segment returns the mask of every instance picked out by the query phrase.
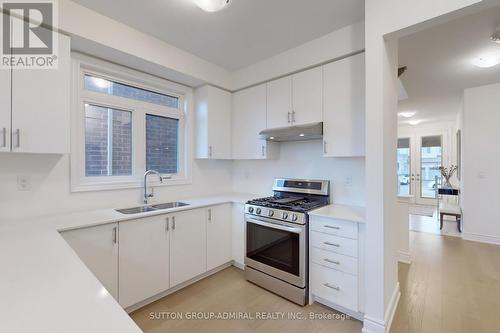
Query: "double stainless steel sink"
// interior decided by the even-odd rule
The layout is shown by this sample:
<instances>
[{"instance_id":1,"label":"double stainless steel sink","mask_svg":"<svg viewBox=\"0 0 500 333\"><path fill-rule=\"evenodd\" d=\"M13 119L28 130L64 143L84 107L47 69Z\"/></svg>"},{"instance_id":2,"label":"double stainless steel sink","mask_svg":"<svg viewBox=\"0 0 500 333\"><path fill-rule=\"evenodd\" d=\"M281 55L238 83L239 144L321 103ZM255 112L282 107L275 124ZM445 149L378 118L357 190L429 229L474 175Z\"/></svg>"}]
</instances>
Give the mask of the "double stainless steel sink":
<instances>
[{"instance_id":1,"label":"double stainless steel sink","mask_svg":"<svg viewBox=\"0 0 500 333\"><path fill-rule=\"evenodd\" d=\"M170 209L180 207L186 206L190 204L188 204L181 202L166 202L168 203L164 203L152 205L141 206L129 208L120 209L116 209L117 212L124 214L136 214L154 211Z\"/></svg>"}]
</instances>

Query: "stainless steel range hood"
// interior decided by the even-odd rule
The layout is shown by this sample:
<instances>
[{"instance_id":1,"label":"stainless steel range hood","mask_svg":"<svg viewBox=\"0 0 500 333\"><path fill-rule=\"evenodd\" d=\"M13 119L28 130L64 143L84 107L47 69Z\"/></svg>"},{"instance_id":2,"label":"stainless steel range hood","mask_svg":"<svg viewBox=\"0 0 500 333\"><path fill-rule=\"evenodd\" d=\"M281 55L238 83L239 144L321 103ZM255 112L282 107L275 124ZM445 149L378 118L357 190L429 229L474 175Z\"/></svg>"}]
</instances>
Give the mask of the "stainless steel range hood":
<instances>
[{"instance_id":1,"label":"stainless steel range hood","mask_svg":"<svg viewBox=\"0 0 500 333\"><path fill-rule=\"evenodd\" d=\"M323 122L318 122L309 124L294 126L280 128L276 128L268 129L264 130L259 133L260 138L269 141L276 142L299 141L311 140L320 139L323 137Z\"/></svg>"}]
</instances>

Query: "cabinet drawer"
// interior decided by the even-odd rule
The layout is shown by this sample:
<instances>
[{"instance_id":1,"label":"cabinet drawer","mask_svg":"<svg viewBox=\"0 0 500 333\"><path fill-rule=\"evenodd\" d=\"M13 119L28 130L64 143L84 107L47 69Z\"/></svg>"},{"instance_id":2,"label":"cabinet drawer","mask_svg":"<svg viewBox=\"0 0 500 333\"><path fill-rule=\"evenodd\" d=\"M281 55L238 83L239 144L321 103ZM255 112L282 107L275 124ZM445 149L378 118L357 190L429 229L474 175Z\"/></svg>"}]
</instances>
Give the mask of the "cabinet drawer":
<instances>
[{"instance_id":1,"label":"cabinet drawer","mask_svg":"<svg viewBox=\"0 0 500 333\"><path fill-rule=\"evenodd\" d=\"M312 216L310 225L310 229L316 231L348 238L357 239L358 237L358 223L340 220L322 217Z\"/></svg>"},{"instance_id":2,"label":"cabinet drawer","mask_svg":"<svg viewBox=\"0 0 500 333\"><path fill-rule=\"evenodd\" d=\"M312 246L311 251L311 261L314 263L325 266L351 274L356 275L358 274L358 260L355 258L324 250Z\"/></svg>"},{"instance_id":3,"label":"cabinet drawer","mask_svg":"<svg viewBox=\"0 0 500 333\"><path fill-rule=\"evenodd\" d=\"M313 263L310 268L311 272L311 290L314 295L353 311L358 311L358 283L357 276L355 276L348 274L322 266Z\"/></svg>"},{"instance_id":4,"label":"cabinet drawer","mask_svg":"<svg viewBox=\"0 0 500 333\"><path fill-rule=\"evenodd\" d=\"M310 237L312 247L314 247L333 252L357 258L358 256L358 244L357 240L347 238L339 237L332 235L321 233L316 231L312 231Z\"/></svg>"}]
</instances>

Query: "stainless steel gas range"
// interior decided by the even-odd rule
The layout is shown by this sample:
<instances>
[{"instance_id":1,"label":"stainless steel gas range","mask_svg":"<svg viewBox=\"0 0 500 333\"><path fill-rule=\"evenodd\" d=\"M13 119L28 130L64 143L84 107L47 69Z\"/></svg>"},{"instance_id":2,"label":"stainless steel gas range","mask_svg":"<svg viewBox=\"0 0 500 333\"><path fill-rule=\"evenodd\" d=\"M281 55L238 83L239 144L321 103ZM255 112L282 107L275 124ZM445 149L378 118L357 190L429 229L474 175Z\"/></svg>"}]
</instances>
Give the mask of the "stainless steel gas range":
<instances>
[{"instance_id":1,"label":"stainless steel gas range","mask_svg":"<svg viewBox=\"0 0 500 333\"><path fill-rule=\"evenodd\" d=\"M248 201L245 207L246 236L245 274L246 279L260 286L301 305L305 305L307 301L308 289L308 211L329 204L329 180L319 180L282 179L275 179L273 188L274 196L256 199Z\"/></svg>"}]
</instances>

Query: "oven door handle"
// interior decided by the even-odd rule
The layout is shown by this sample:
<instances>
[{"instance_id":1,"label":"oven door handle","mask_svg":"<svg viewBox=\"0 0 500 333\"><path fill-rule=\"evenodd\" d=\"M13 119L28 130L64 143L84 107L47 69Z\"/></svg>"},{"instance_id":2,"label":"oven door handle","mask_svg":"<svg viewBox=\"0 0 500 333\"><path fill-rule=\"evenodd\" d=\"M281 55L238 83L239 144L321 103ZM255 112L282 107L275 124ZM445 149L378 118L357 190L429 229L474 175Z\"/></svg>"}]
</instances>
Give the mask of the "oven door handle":
<instances>
[{"instance_id":1,"label":"oven door handle","mask_svg":"<svg viewBox=\"0 0 500 333\"><path fill-rule=\"evenodd\" d=\"M302 230L304 229L291 227L276 223L268 222L263 221L251 218L246 218L246 221L255 224L275 229L291 232L296 234L300 234L304 231Z\"/></svg>"}]
</instances>

